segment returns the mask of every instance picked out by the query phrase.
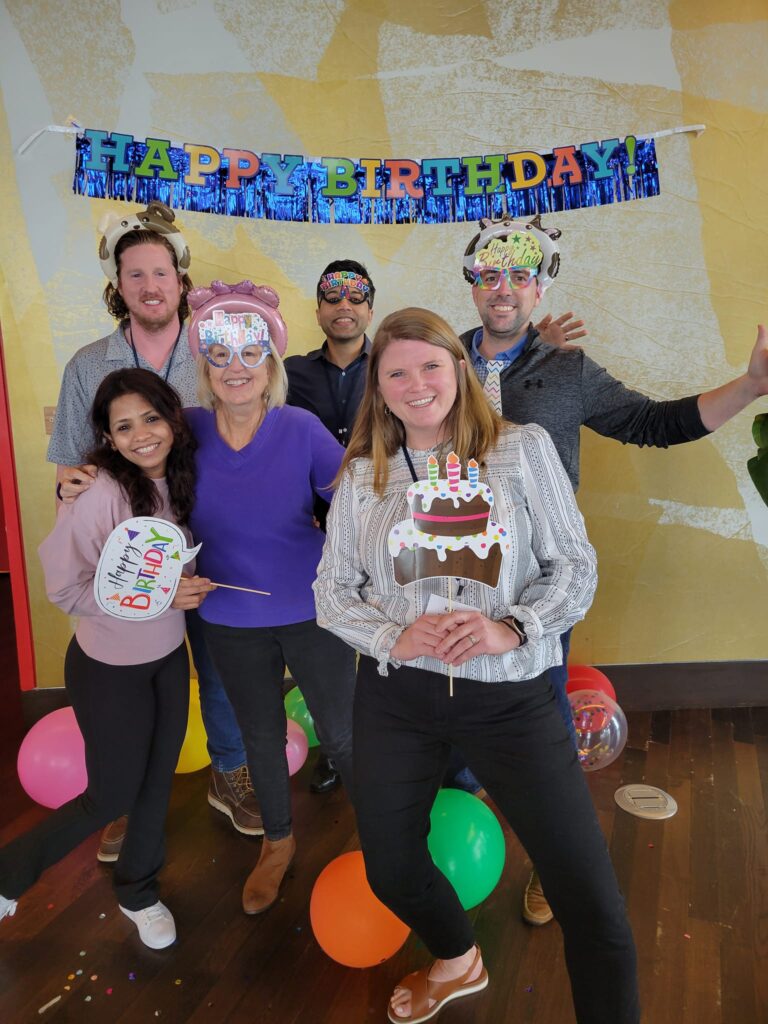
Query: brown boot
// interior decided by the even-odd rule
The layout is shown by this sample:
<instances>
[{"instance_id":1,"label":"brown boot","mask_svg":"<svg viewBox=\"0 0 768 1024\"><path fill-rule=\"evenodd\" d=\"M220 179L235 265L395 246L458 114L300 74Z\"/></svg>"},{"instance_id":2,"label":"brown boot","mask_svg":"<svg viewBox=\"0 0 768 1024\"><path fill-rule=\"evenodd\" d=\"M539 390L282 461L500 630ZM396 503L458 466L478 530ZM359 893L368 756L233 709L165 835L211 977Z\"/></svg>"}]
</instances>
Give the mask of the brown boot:
<instances>
[{"instance_id":1,"label":"brown boot","mask_svg":"<svg viewBox=\"0 0 768 1024\"><path fill-rule=\"evenodd\" d=\"M257 914L265 911L276 902L280 885L293 859L296 847L294 837L290 835L282 839L274 841L264 839L258 862L246 881L242 898L243 908L246 914Z\"/></svg>"}]
</instances>

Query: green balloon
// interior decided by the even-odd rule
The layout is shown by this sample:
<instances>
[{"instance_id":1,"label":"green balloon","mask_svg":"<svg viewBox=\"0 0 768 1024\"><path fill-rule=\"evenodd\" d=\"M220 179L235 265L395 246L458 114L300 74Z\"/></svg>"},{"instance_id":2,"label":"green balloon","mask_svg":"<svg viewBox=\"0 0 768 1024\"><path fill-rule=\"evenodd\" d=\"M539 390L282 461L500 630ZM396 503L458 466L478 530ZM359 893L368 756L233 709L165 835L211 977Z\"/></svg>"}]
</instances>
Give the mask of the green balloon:
<instances>
[{"instance_id":1,"label":"green balloon","mask_svg":"<svg viewBox=\"0 0 768 1024\"><path fill-rule=\"evenodd\" d=\"M464 909L468 910L482 902L493 891L499 880L505 863L506 847L501 825L492 810L478 798L464 791L453 789L441 789L438 794L431 812L431 829L428 839L428 845L433 861L453 885Z\"/></svg>"},{"instance_id":2,"label":"green balloon","mask_svg":"<svg viewBox=\"0 0 768 1024\"><path fill-rule=\"evenodd\" d=\"M316 734L312 717L301 693L298 687L294 687L287 694L284 701L287 716L301 726L307 736L309 747L314 747L320 745Z\"/></svg>"}]
</instances>

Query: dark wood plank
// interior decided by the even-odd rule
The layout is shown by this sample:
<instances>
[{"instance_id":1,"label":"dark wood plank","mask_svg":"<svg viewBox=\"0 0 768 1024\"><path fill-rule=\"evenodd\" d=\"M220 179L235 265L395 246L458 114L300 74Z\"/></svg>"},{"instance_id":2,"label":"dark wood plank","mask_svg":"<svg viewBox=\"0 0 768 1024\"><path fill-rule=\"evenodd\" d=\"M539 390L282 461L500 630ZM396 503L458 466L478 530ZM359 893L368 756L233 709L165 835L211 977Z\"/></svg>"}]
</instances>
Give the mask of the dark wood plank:
<instances>
[{"instance_id":1,"label":"dark wood plank","mask_svg":"<svg viewBox=\"0 0 768 1024\"><path fill-rule=\"evenodd\" d=\"M398 954L374 970L351 970L334 963L318 947L309 924L308 901L316 877L330 859L358 845L353 814L343 792L316 798L307 792L310 764L292 781L299 857L277 905L265 915L248 919L240 909L241 884L258 856L259 841L240 836L206 803L207 771L176 778L168 824L168 861L161 892L176 917L180 941L170 950L154 952L142 947L131 924L116 909L108 868L95 863L96 835L55 866L22 901L15 918L0 922L0 1021L53 1021L57 1024L126 1024L159 1020L161 1024L292 1024L351 1024L384 1021L387 998L399 979L430 956L413 935ZM615 763L589 776L589 784L626 898L638 945L644 1020L686 1024L751 1024L768 1018L768 842L766 826L768 740L763 713L727 709L715 715L700 710L630 714L628 747ZM560 933L556 925L532 930L519 919L520 899L531 865L506 824L507 862L498 888L471 914L492 978L484 994L448 1007L440 1024L574 1024ZM663 822L642 821L618 810L612 795L620 784L643 781L663 787L678 801L678 815ZM13 811L0 834L6 839L46 814L17 792ZM0 777L11 784L13 752L0 754ZM40 1016L37 1009L59 994L63 998Z\"/></svg>"}]
</instances>

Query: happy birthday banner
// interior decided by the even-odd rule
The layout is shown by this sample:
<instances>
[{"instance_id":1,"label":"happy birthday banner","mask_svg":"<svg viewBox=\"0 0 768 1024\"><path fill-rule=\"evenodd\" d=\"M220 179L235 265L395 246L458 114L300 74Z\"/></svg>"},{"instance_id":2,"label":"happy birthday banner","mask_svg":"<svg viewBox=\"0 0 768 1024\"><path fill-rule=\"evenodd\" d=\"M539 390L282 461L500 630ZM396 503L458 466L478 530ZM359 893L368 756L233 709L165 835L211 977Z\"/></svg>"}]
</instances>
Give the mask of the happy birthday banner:
<instances>
[{"instance_id":1,"label":"happy birthday banner","mask_svg":"<svg viewBox=\"0 0 768 1024\"><path fill-rule=\"evenodd\" d=\"M516 218L627 201L659 195L660 189L654 139L629 136L554 148L552 153L542 154L528 150L504 154L430 158L420 160L329 157L318 159L192 144L175 147L168 140L148 137L142 141L126 134L87 128L76 136L76 166L72 190L78 195L146 204L157 199L174 208L230 216L317 223L397 224L462 222L509 215Z\"/></svg>"}]
</instances>

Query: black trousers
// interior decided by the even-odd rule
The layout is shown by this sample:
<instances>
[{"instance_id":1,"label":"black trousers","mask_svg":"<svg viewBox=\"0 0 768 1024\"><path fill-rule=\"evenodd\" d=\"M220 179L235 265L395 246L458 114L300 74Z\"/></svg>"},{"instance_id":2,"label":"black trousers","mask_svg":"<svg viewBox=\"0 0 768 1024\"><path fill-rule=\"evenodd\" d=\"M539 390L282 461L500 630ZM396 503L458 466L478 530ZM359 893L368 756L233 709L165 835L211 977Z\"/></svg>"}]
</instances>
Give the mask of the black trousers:
<instances>
[{"instance_id":1,"label":"black trousers","mask_svg":"<svg viewBox=\"0 0 768 1024\"><path fill-rule=\"evenodd\" d=\"M427 847L430 812L454 744L511 825L539 870L545 894L562 929L578 1024L635 1024L639 1019L635 946L609 855L574 748L546 675L527 681L493 685L455 677L453 698L445 676L405 666L381 677L372 658L360 658L354 716L355 807L368 878L374 893L417 933L435 957L449 959L464 954L475 941L470 923L451 884L434 865Z\"/></svg>"},{"instance_id":2,"label":"black trousers","mask_svg":"<svg viewBox=\"0 0 768 1024\"><path fill-rule=\"evenodd\" d=\"M189 666L185 644L163 658L143 665L112 666L86 656L73 636L65 659L65 684L84 740L88 785L84 793L58 808L44 821L0 850L0 894L15 900L49 868L91 834L121 815L130 814L127 833L114 869L113 883L120 905L135 911L152 905L158 901L157 877L164 861L164 828L174 773L185 734L189 703Z\"/></svg>"},{"instance_id":3,"label":"black trousers","mask_svg":"<svg viewBox=\"0 0 768 1024\"><path fill-rule=\"evenodd\" d=\"M235 712L245 746L254 789L260 804L267 838L275 841L290 834L292 827L289 775L285 750L287 726L283 695L283 684L286 665L301 690L313 719L318 738L324 751L335 763L350 794L352 781L352 709L355 681L355 651L334 635L320 628L314 619L298 623L268 627L233 627L203 622L204 633L209 652Z\"/></svg>"}]
</instances>

